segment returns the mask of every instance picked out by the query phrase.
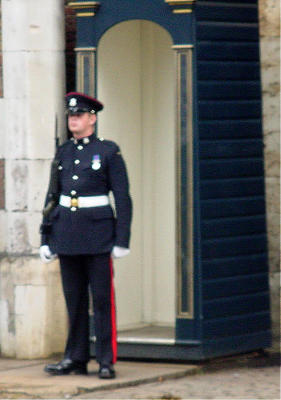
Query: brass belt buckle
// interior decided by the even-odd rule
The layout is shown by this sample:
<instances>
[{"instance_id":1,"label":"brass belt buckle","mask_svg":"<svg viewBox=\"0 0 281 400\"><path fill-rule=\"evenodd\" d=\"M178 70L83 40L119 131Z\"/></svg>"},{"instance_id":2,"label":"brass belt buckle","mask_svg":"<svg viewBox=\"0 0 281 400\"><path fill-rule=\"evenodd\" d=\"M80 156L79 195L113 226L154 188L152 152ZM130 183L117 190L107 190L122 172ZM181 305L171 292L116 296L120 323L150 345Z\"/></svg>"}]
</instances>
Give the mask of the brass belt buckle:
<instances>
[{"instance_id":1,"label":"brass belt buckle","mask_svg":"<svg viewBox=\"0 0 281 400\"><path fill-rule=\"evenodd\" d=\"M71 198L71 207L78 207L79 206L78 203L78 198Z\"/></svg>"}]
</instances>

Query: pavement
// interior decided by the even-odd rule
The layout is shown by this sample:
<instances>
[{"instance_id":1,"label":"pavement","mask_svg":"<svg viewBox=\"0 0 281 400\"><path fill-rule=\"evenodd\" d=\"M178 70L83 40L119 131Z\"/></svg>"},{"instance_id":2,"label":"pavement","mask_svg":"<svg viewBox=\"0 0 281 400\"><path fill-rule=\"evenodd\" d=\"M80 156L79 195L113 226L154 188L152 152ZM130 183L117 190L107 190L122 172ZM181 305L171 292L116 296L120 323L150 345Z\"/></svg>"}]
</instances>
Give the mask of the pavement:
<instances>
[{"instance_id":1,"label":"pavement","mask_svg":"<svg viewBox=\"0 0 281 400\"><path fill-rule=\"evenodd\" d=\"M87 393L92 393L98 390L108 390L125 387L139 385L166 379L176 379L191 374L196 373L200 367L195 365L185 364L155 363L147 362L119 361L116 367L117 377L113 380L100 380L97 375L98 366L93 359L88 365L88 375L50 376L42 370L47 363L58 362L54 359L42 360L15 360L2 358L0 361L0 399L67 399Z\"/></svg>"},{"instance_id":2,"label":"pavement","mask_svg":"<svg viewBox=\"0 0 281 400\"><path fill-rule=\"evenodd\" d=\"M46 360L19 360L0 358L0 399L155 399L275 399L280 399L280 353L275 351L255 352L246 354L220 358L198 363L175 363L163 362L119 361L116 366L117 376L115 380L100 380L97 375L98 366L93 359L88 365L89 375L48 376L43 370L46 363L58 361L56 359Z\"/></svg>"}]
</instances>

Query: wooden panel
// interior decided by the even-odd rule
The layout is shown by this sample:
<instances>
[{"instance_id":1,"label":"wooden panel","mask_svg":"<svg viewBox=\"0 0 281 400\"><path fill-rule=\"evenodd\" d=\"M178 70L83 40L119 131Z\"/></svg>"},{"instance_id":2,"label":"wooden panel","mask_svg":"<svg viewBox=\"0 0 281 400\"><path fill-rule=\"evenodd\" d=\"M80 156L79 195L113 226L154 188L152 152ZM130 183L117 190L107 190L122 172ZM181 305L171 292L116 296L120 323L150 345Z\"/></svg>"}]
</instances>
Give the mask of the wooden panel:
<instances>
[{"instance_id":1,"label":"wooden panel","mask_svg":"<svg viewBox=\"0 0 281 400\"><path fill-rule=\"evenodd\" d=\"M198 40L229 41L241 41L250 42L259 40L259 32L257 23L237 23L217 22L213 22L210 21L206 22L197 22L197 36Z\"/></svg>"},{"instance_id":2,"label":"wooden panel","mask_svg":"<svg viewBox=\"0 0 281 400\"><path fill-rule=\"evenodd\" d=\"M233 101L229 100L224 100L218 101L210 100L208 101L199 101L199 116L200 120L235 119L255 119L260 117L261 111L261 102L257 100L237 100Z\"/></svg>"},{"instance_id":3,"label":"wooden panel","mask_svg":"<svg viewBox=\"0 0 281 400\"><path fill-rule=\"evenodd\" d=\"M259 274L255 274L230 278L221 279L204 282L203 287L203 299L208 300L223 298L228 298L233 296L248 295L252 293L256 293L265 292L268 290L268 279L266 273Z\"/></svg>"},{"instance_id":4,"label":"wooden panel","mask_svg":"<svg viewBox=\"0 0 281 400\"><path fill-rule=\"evenodd\" d=\"M264 196L255 196L257 197L241 198L221 199L207 200L203 200L201 206L201 217L204 219L225 217L255 215L261 214L265 213L265 209Z\"/></svg>"},{"instance_id":5,"label":"wooden panel","mask_svg":"<svg viewBox=\"0 0 281 400\"><path fill-rule=\"evenodd\" d=\"M263 214L258 216L242 217L236 217L217 219L204 220L201 227L202 237L204 239L209 239L223 237L237 236L241 235L260 234L266 232L265 217Z\"/></svg>"},{"instance_id":6,"label":"wooden panel","mask_svg":"<svg viewBox=\"0 0 281 400\"><path fill-rule=\"evenodd\" d=\"M233 277L239 275L256 274L262 272L267 272L267 253L259 253L257 254L223 258L219 259L205 260L202 261L202 274L204 280L209 279L213 279L227 277Z\"/></svg>"},{"instance_id":7,"label":"wooden panel","mask_svg":"<svg viewBox=\"0 0 281 400\"><path fill-rule=\"evenodd\" d=\"M218 3L211 1L199 1L196 6L196 16L198 21L207 20L212 21L251 22L257 22L257 6L254 4L246 4L240 3L236 4L228 2L229 3Z\"/></svg>"},{"instance_id":8,"label":"wooden panel","mask_svg":"<svg viewBox=\"0 0 281 400\"><path fill-rule=\"evenodd\" d=\"M223 61L221 60L230 61L230 60L237 61L259 61L259 48L258 43L228 42L220 42L202 41L198 43L197 50L197 56L200 61L207 60L214 60Z\"/></svg>"},{"instance_id":9,"label":"wooden panel","mask_svg":"<svg viewBox=\"0 0 281 400\"><path fill-rule=\"evenodd\" d=\"M200 162L200 171L202 179L217 179L224 178L247 177L254 177L263 176L263 159L244 159L222 160L204 160Z\"/></svg>"},{"instance_id":10,"label":"wooden panel","mask_svg":"<svg viewBox=\"0 0 281 400\"><path fill-rule=\"evenodd\" d=\"M213 159L226 158L249 157L262 157L263 153L263 143L261 139L255 139L253 140L230 140L226 141L222 140L216 141L201 141L200 150L200 159Z\"/></svg>"},{"instance_id":11,"label":"wooden panel","mask_svg":"<svg viewBox=\"0 0 281 400\"><path fill-rule=\"evenodd\" d=\"M261 122L260 118L253 120L245 120L241 121L237 120L230 120L202 121L199 122L199 131L200 139L207 138L205 139L222 138L233 138L231 139L240 138L245 138L262 137Z\"/></svg>"},{"instance_id":12,"label":"wooden panel","mask_svg":"<svg viewBox=\"0 0 281 400\"><path fill-rule=\"evenodd\" d=\"M202 241L202 259L209 259L222 257L234 256L238 256L246 254L255 254L260 251L265 252L266 250L266 234L254 234L252 235L235 237L231 238L226 237L222 237L215 239L206 239Z\"/></svg>"},{"instance_id":13,"label":"wooden panel","mask_svg":"<svg viewBox=\"0 0 281 400\"><path fill-rule=\"evenodd\" d=\"M260 82L258 81L198 81L198 96L200 100L209 99L215 100L218 99L224 100L233 99L239 99L243 98L243 100L252 99L260 99Z\"/></svg>"},{"instance_id":14,"label":"wooden panel","mask_svg":"<svg viewBox=\"0 0 281 400\"><path fill-rule=\"evenodd\" d=\"M198 79L201 80L256 80L260 79L260 67L258 62L236 62L206 61L198 61Z\"/></svg>"},{"instance_id":15,"label":"wooden panel","mask_svg":"<svg viewBox=\"0 0 281 400\"><path fill-rule=\"evenodd\" d=\"M269 306L269 294L267 291L262 293L252 294L248 295L236 296L228 298L224 298L213 300L208 301L203 303L203 311L204 319L208 319L219 318L225 317L226 318L232 315L238 315L249 314L268 310Z\"/></svg>"},{"instance_id":16,"label":"wooden panel","mask_svg":"<svg viewBox=\"0 0 281 400\"><path fill-rule=\"evenodd\" d=\"M229 336L234 336L248 334L253 332L264 331L268 330L270 327L270 312L260 312L262 313L249 314L249 315L226 318L210 320L203 321L204 331L203 335L205 339L210 338L215 338Z\"/></svg>"},{"instance_id":17,"label":"wooden panel","mask_svg":"<svg viewBox=\"0 0 281 400\"><path fill-rule=\"evenodd\" d=\"M200 194L202 200L223 198L251 196L255 195L260 196L264 195L264 181L262 177L258 177L260 178L224 179L220 180L216 179L212 180L205 180L201 181L200 188Z\"/></svg>"},{"instance_id":18,"label":"wooden panel","mask_svg":"<svg viewBox=\"0 0 281 400\"><path fill-rule=\"evenodd\" d=\"M265 217L263 144L261 117L261 95L259 49L259 36L257 20L257 1L226 0L224 1L200 1L196 2L197 30L197 91L198 97L200 180L201 252L202 266L203 320L202 333L204 339L224 339L241 336L242 341L247 335L268 330L270 325L266 224Z\"/></svg>"}]
</instances>

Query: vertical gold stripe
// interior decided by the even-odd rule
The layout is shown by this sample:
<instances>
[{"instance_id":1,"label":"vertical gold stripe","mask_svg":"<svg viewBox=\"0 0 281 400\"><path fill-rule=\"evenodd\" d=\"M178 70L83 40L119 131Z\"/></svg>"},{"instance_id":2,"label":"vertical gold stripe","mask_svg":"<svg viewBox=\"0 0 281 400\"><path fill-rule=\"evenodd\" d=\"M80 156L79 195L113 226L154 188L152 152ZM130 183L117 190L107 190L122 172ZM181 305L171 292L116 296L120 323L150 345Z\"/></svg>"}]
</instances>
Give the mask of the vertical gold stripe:
<instances>
[{"instance_id":1,"label":"vertical gold stripe","mask_svg":"<svg viewBox=\"0 0 281 400\"><path fill-rule=\"evenodd\" d=\"M177 235L177 289L177 318L185 318L191 319L194 315L194 274L193 255L194 251L193 246L193 199L194 195L193 180L193 88L192 59L193 55L192 48L184 46L176 46L176 62L177 66L176 70L177 110L176 114L177 116L177 152L176 156L177 170ZM186 162L187 190L186 196L187 200L187 237L187 260L182 261L182 237L181 233L182 219L182 206L181 201L182 195L181 179L182 175L181 152L181 138L182 134L181 129L182 85L181 78L182 80L181 59L182 56L186 57L186 83L187 103L186 108L187 124L186 128L187 158ZM182 290L187 290L188 308L187 312L182 312ZM182 288L182 268L186 268L188 280L188 288ZM182 263L186 261L187 265L183 266Z\"/></svg>"},{"instance_id":2,"label":"vertical gold stripe","mask_svg":"<svg viewBox=\"0 0 281 400\"><path fill-rule=\"evenodd\" d=\"M177 286L176 290L177 300L176 302L177 306L177 315L179 315L181 308L181 300L182 296L181 289L181 266L182 262L181 257L181 245L182 241L181 228L181 176L182 178L181 169L181 132L180 125L181 95L181 91L180 82L181 72L180 53L176 51L176 108L177 106L176 115L176 144L177 142L176 151L176 162L177 180L176 178L177 186L176 190L177 202L176 200L177 207L176 211L177 229L176 239L177 269Z\"/></svg>"},{"instance_id":3,"label":"vertical gold stripe","mask_svg":"<svg viewBox=\"0 0 281 400\"><path fill-rule=\"evenodd\" d=\"M193 217L194 213L193 200L194 196L193 173L193 155L194 151L193 146L193 91L192 58L192 51L189 50L187 56L188 65L187 66L187 123L188 121L187 131L188 155L187 169L188 183L187 187L188 211L188 219L187 223L188 225L187 229L188 235L188 291L189 309L188 318L193 318L194 312L194 257L193 234L194 222Z\"/></svg>"},{"instance_id":4,"label":"vertical gold stripe","mask_svg":"<svg viewBox=\"0 0 281 400\"><path fill-rule=\"evenodd\" d=\"M85 60L87 57L89 64L89 95L95 98L95 89L96 91L95 82L95 72L96 52L96 48L88 48L90 49L85 48L81 49L77 48L76 51L76 90L83 93L85 92L85 75L84 77L85 69Z\"/></svg>"},{"instance_id":5,"label":"vertical gold stripe","mask_svg":"<svg viewBox=\"0 0 281 400\"><path fill-rule=\"evenodd\" d=\"M80 92L83 92L82 88L83 86L83 81L82 83L83 77L82 73L83 69L83 62L82 53L78 52L76 54L76 90Z\"/></svg>"}]
</instances>

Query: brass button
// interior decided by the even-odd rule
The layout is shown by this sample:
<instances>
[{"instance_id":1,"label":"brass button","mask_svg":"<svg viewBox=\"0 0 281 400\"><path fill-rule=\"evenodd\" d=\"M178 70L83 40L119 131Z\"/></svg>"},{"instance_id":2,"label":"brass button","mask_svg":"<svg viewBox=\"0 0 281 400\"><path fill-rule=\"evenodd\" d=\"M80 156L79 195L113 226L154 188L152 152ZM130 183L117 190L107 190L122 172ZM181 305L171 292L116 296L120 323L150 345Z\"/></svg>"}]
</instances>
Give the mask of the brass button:
<instances>
[{"instance_id":1,"label":"brass button","mask_svg":"<svg viewBox=\"0 0 281 400\"><path fill-rule=\"evenodd\" d=\"M74 196L78 193L74 190L73 190L69 193L73 196Z\"/></svg>"},{"instance_id":2,"label":"brass button","mask_svg":"<svg viewBox=\"0 0 281 400\"><path fill-rule=\"evenodd\" d=\"M77 159L73 162L77 165L81 162L79 161L81 160Z\"/></svg>"},{"instance_id":3,"label":"brass button","mask_svg":"<svg viewBox=\"0 0 281 400\"><path fill-rule=\"evenodd\" d=\"M73 176L72 177L73 180L78 180L80 178L76 175L75 175Z\"/></svg>"},{"instance_id":4,"label":"brass button","mask_svg":"<svg viewBox=\"0 0 281 400\"><path fill-rule=\"evenodd\" d=\"M83 148L83 146L82 145L78 145L77 148L78 150L82 150Z\"/></svg>"},{"instance_id":5,"label":"brass button","mask_svg":"<svg viewBox=\"0 0 281 400\"><path fill-rule=\"evenodd\" d=\"M71 207L71 211L74 212L78 209L75 207Z\"/></svg>"}]
</instances>

